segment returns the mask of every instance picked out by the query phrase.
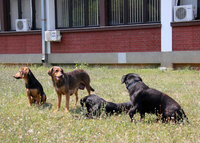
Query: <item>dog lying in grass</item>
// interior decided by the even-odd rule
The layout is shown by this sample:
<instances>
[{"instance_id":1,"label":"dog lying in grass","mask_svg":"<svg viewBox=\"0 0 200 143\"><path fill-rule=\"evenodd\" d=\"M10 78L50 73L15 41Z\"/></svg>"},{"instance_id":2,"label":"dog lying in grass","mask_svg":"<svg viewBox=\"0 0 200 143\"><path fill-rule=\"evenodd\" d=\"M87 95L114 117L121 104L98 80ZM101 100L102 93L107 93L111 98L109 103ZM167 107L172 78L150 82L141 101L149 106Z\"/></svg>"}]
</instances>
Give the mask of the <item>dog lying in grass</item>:
<instances>
[{"instance_id":1,"label":"dog lying in grass","mask_svg":"<svg viewBox=\"0 0 200 143\"><path fill-rule=\"evenodd\" d=\"M90 85L90 78L89 76L84 70L78 69L70 72L64 73L63 69L57 66L55 66L50 69L49 69L47 73L51 76L54 88L57 93L58 98L58 102L57 109L58 111L60 108L62 95L65 95L66 97L66 106L65 111L68 112L69 112L69 106L70 96L74 94L75 94L76 98L76 100L74 106L78 105L77 104L78 98L78 89L84 90L85 86L89 95L91 91L95 91L94 90Z\"/></svg>"},{"instance_id":2,"label":"dog lying in grass","mask_svg":"<svg viewBox=\"0 0 200 143\"><path fill-rule=\"evenodd\" d=\"M106 115L111 115L115 113L122 113L124 111L127 113L130 109L131 107L132 109L132 103L130 102L122 103L118 103L108 102L102 98L97 95L93 94L91 95L89 95L81 99L80 102L81 106L84 107L84 105L87 109L87 112L86 117L91 118L94 116L101 116L99 115L103 112L101 111L105 111Z\"/></svg>"},{"instance_id":3,"label":"dog lying in grass","mask_svg":"<svg viewBox=\"0 0 200 143\"><path fill-rule=\"evenodd\" d=\"M161 115L162 122L166 122L172 120L176 122L183 121L184 117L188 123L188 119L180 105L173 99L164 93L161 92L155 89L150 88L145 84L143 83L142 78L138 75L133 73L129 73L129 74L123 76L121 80L121 83L125 83L127 89L129 93L130 99L133 105L133 108L129 111L129 115L131 119L131 123L133 121L133 117L136 112L140 112L140 120L141 120L145 117L145 113L152 113L158 115L156 116Z\"/></svg>"},{"instance_id":4,"label":"dog lying in grass","mask_svg":"<svg viewBox=\"0 0 200 143\"><path fill-rule=\"evenodd\" d=\"M24 67L20 69L13 77L17 79L24 79L25 83L25 88L27 95L30 107L31 106L33 102L34 104L36 101L38 106L43 103L43 104L46 103L46 96L43 90L43 88L39 81L37 80L31 71L28 67Z\"/></svg>"}]
</instances>

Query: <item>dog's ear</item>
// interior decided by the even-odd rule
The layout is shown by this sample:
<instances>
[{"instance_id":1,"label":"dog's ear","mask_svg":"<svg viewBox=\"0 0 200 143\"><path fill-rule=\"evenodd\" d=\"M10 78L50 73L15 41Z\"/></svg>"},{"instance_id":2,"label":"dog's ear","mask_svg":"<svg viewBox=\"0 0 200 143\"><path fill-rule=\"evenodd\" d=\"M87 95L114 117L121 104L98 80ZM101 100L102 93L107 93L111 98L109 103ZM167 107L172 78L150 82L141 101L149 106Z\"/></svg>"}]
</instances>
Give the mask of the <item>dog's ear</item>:
<instances>
[{"instance_id":1,"label":"dog's ear","mask_svg":"<svg viewBox=\"0 0 200 143\"><path fill-rule=\"evenodd\" d=\"M64 73L63 69L61 67L60 70L61 68L61 73Z\"/></svg>"},{"instance_id":2,"label":"dog's ear","mask_svg":"<svg viewBox=\"0 0 200 143\"><path fill-rule=\"evenodd\" d=\"M29 73L29 68L28 67L24 67L23 69L22 67L22 77L24 77L28 75Z\"/></svg>"},{"instance_id":3,"label":"dog's ear","mask_svg":"<svg viewBox=\"0 0 200 143\"><path fill-rule=\"evenodd\" d=\"M127 75L123 75L121 80L121 84L122 84L126 81Z\"/></svg>"},{"instance_id":4,"label":"dog's ear","mask_svg":"<svg viewBox=\"0 0 200 143\"><path fill-rule=\"evenodd\" d=\"M53 70L53 66L52 68L47 71L47 73L50 75L48 76L52 76Z\"/></svg>"},{"instance_id":5,"label":"dog's ear","mask_svg":"<svg viewBox=\"0 0 200 143\"><path fill-rule=\"evenodd\" d=\"M135 74L135 80L142 81L142 79L139 75Z\"/></svg>"}]
</instances>

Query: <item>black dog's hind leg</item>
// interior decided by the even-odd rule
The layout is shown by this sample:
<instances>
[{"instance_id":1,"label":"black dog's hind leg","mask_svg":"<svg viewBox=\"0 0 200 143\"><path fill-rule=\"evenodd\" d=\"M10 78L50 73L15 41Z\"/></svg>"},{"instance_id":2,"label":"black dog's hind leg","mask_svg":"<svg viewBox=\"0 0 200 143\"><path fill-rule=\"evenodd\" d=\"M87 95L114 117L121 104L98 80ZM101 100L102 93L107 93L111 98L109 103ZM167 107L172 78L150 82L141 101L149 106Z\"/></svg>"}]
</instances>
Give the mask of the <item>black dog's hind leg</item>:
<instances>
[{"instance_id":1,"label":"black dog's hind leg","mask_svg":"<svg viewBox=\"0 0 200 143\"><path fill-rule=\"evenodd\" d=\"M129 112L129 117L131 118L131 122L133 122L133 117L135 113L136 115L136 111L137 107L133 107Z\"/></svg>"},{"instance_id":2,"label":"black dog's hind leg","mask_svg":"<svg viewBox=\"0 0 200 143\"><path fill-rule=\"evenodd\" d=\"M142 121L145 117L145 112L143 113L144 112L140 112L140 121Z\"/></svg>"}]
</instances>

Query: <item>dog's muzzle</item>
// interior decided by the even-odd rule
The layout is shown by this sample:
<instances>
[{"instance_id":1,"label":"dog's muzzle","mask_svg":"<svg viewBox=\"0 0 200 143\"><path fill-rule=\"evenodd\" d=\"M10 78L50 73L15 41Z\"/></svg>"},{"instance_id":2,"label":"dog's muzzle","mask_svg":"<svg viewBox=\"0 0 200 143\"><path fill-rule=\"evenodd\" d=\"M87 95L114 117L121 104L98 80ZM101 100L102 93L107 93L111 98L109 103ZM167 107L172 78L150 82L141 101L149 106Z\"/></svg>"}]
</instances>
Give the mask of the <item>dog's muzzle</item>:
<instances>
[{"instance_id":1,"label":"dog's muzzle","mask_svg":"<svg viewBox=\"0 0 200 143\"><path fill-rule=\"evenodd\" d=\"M16 79L20 79L20 77L18 77L12 76Z\"/></svg>"},{"instance_id":2,"label":"dog's muzzle","mask_svg":"<svg viewBox=\"0 0 200 143\"><path fill-rule=\"evenodd\" d=\"M60 80L65 76L61 75L60 76L56 76L54 77L58 80Z\"/></svg>"}]
</instances>

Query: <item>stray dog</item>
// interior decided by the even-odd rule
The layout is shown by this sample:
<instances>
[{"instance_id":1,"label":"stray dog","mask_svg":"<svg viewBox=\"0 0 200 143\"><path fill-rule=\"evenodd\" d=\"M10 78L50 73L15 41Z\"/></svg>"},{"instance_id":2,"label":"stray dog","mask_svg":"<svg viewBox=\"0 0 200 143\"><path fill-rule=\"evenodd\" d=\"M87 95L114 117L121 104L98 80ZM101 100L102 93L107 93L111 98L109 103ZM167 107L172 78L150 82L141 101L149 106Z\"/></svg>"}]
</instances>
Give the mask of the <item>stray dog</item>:
<instances>
[{"instance_id":1,"label":"stray dog","mask_svg":"<svg viewBox=\"0 0 200 143\"><path fill-rule=\"evenodd\" d=\"M45 104L46 102L46 96L43 90L43 88L39 81L37 80L31 71L28 67L24 67L20 69L13 77L17 79L24 79L25 81L25 88L29 102L29 104L30 106L37 101L37 102L38 107L40 102L41 103Z\"/></svg>"},{"instance_id":2,"label":"stray dog","mask_svg":"<svg viewBox=\"0 0 200 143\"><path fill-rule=\"evenodd\" d=\"M95 91L94 90L90 85L90 78L88 74L83 70L80 69L76 70L66 73L64 73L63 69L57 66L55 66L48 70L48 73L52 78L53 85L56 92L57 92L58 100L57 110L61 109L60 108L62 95L66 95L66 106L65 111L68 112L69 110L69 105L70 95L71 95L75 94L76 98L76 100L74 106L76 106L78 99L78 89L84 90L85 86L89 95L91 91Z\"/></svg>"},{"instance_id":3,"label":"stray dog","mask_svg":"<svg viewBox=\"0 0 200 143\"><path fill-rule=\"evenodd\" d=\"M97 95L91 94L93 95L89 95L81 99L80 102L81 106L84 107L84 106L87 107L88 114L87 112L86 117L88 117L90 118L95 115L98 116L100 115L102 110L105 110L107 116L109 114L111 115L115 113L122 113L124 111L127 113L129 110L130 109L133 107L131 102L122 103L118 103L108 102L106 101L102 98Z\"/></svg>"},{"instance_id":4,"label":"stray dog","mask_svg":"<svg viewBox=\"0 0 200 143\"><path fill-rule=\"evenodd\" d=\"M189 121L180 105L173 99L164 93L161 92L155 89L150 88L146 85L143 82L140 76L136 74L132 73L128 74L123 76L121 80L121 83L125 83L127 89L129 93L130 99L133 105L133 108L129 111L129 115L131 119L131 123L133 121L133 117L136 112L140 112L140 120L141 120L145 117L145 113L152 113L158 115L156 116L161 115L161 118L163 122L171 120L176 122L177 121L183 121L183 117L186 118L187 122Z\"/></svg>"}]
</instances>

